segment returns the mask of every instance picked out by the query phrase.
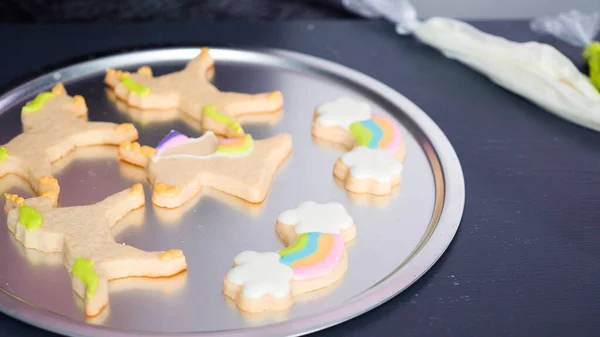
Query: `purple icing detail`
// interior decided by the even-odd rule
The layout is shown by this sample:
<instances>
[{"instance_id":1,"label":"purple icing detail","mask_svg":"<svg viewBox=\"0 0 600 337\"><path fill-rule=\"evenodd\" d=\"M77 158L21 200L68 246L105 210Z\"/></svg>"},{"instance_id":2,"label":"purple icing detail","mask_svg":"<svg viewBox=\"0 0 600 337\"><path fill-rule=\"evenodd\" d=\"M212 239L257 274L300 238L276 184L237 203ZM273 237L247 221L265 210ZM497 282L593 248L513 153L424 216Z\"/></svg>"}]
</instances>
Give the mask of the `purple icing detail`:
<instances>
[{"instance_id":1,"label":"purple icing detail","mask_svg":"<svg viewBox=\"0 0 600 337\"><path fill-rule=\"evenodd\" d=\"M162 152L181 144L185 142L189 139L188 137L174 130L171 131L171 132L160 141L156 148L157 152Z\"/></svg>"}]
</instances>

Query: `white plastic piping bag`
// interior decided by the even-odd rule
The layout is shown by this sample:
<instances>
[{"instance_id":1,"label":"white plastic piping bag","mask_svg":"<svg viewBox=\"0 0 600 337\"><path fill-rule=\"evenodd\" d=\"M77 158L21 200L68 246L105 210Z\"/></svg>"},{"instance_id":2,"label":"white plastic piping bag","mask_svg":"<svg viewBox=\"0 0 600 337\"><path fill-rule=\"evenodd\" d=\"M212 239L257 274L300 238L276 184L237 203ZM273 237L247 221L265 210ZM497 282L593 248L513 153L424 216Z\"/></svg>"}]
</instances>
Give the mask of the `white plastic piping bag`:
<instances>
[{"instance_id":1,"label":"white plastic piping bag","mask_svg":"<svg viewBox=\"0 0 600 337\"><path fill-rule=\"evenodd\" d=\"M584 48L588 46L592 43L594 38L600 31L600 13L585 13L575 10L574 10L554 16L545 16L536 18L531 21L530 26L533 31L542 34L549 34L574 46Z\"/></svg>"},{"instance_id":2,"label":"white plastic piping bag","mask_svg":"<svg viewBox=\"0 0 600 337\"><path fill-rule=\"evenodd\" d=\"M396 31L403 35L412 34L421 41L441 51L445 56L459 61L485 75L495 83L514 93L523 97L552 113L572 122L600 132L600 94L592 85L589 78L580 72L570 60L552 46L535 42L517 43L483 32L464 22L448 18L434 17L421 22L417 18L416 11L410 2L405 0L342 0L348 10L369 18L382 17L396 24Z\"/></svg>"}]
</instances>

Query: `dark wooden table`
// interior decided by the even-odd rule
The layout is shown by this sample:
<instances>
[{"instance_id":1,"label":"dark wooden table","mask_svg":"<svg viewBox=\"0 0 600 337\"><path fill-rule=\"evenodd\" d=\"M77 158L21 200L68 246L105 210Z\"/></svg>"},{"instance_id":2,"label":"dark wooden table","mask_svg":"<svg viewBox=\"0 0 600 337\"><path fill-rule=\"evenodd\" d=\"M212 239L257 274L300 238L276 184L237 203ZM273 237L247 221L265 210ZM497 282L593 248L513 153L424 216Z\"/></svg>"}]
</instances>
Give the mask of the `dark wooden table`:
<instances>
[{"instance_id":1,"label":"dark wooden table","mask_svg":"<svg viewBox=\"0 0 600 337\"><path fill-rule=\"evenodd\" d=\"M461 159L466 180L466 208L459 233L445 255L423 278L402 294L378 308L351 321L318 333L313 336L529 336L600 336L600 134L569 124L493 84L480 75L409 38L397 37L390 25L382 22L345 22L300 22L257 24L186 24L17 26L0 24L0 88L6 90L35 74L73 61L108 53L152 46L213 45L285 48L332 60L361 71L391 86L423 108L445 131ZM539 40L523 21L477 22L484 30L518 41ZM56 336L0 314L0 336ZM578 50L549 40L577 63L581 64Z\"/></svg>"}]
</instances>

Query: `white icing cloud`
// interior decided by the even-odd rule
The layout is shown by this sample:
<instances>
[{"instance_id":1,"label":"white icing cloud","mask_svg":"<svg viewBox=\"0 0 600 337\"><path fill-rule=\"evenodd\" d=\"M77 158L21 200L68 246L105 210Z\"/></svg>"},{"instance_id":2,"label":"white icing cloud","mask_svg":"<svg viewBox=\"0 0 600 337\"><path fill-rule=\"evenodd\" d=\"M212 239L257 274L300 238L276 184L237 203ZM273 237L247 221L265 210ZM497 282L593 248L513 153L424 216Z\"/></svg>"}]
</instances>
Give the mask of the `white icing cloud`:
<instances>
[{"instance_id":1,"label":"white icing cloud","mask_svg":"<svg viewBox=\"0 0 600 337\"><path fill-rule=\"evenodd\" d=\"M353 224L353 220L347 212L344 206L338 203L332 203L318 204L311 201L301 203L297 208L282 212L278 218L281 223L288 225L294 225L296 233L299 234L310 232L319 232L324 233L339 234L342 229L350 228Z\"/></svg>"},{"instance_id":2,"label":"white icing cloud","mask_svg":"<svg viewBox=\"0 0 600 337\"><path fill-rule=\"evenodd\" d=\"M256 299L260 298L268 294L276 298L283 298L287 296L291 293L291 287L290 283L293 276L293 269L285 264L280 263L280 255L275 252L260 253L253 251L245 251L240 253L235 257L234 262L236 266L227 274L228 281L234 284L243 286L242 293L244 297Z\"/></svg>"},{"instance_id":3,"label":"white icing cloud","mask_svg":"<svg viewBox=\"0 0 600 337\"><path fill-rule=\"evenodd\" d=\"M320 115L316 118L318 123L325 126L339 126L348 129L349 125L355 122L371 119L371 107L367 103L346 97L342 97L334 101L324 103L317 107L317 113Z\"/></svg>"},{"instance_id":4,"label":"white icing cloud","mask_svg":"<svg viewBox=\"0 0 600 337\"><path fill-rule=\"evenodd\" d=\"M350 168L350 174L357 179L373 179L379 182L386 183L390 183L393 176L401 173L403 168L402 164L391 152L381 149L372 149L365 147L356 147L351 151L343 154L341 158L343 163Z\"/></svg>"}]
</instances>

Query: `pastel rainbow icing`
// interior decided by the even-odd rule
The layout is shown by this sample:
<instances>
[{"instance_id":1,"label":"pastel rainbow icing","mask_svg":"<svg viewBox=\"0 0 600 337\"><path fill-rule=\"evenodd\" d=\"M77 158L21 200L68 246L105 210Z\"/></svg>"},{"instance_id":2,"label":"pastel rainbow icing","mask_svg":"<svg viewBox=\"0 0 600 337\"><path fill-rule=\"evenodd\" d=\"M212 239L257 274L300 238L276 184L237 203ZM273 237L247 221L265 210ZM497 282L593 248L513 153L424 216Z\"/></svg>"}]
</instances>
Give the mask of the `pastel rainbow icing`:
<instances>
[{"instance_id":1,"label":"pastel rainbow icing","mask_svg":"<svg viewBox=\"0 0 600 337\"><path fill-rule=\"evenodd\" d=\"M173 148L184 143L190 139L185 135L180 133L172 129L169 134L162 139L156 147L157 153L160 153Z\"/></svg>"},{"instance_id":2,"label":"pastel rainbow icing","mask_svg":"<svg viewBox=\"0 0 600 337\"><path fill-rule=\"evenodd\" d=\"M248 153L252 149L254 141L250 133L243 136L245 137L235 138L230 138L219 140L217 147L217 152L223 154L234 155L238 155Z\"/></svg>"},{"instance_id":3,"label":"pastel rainbow icing","mask_svg":"<svg viewBox=\"0 0 600 337\"><path fill-rule=\"evenodd\" d=\"M307 280L326 275L336 268L344 253L344 240L340 235L316 232L300 234L294 244L280 251L280 262L293 268L294 274L293 278L296 280Z\"/></svg>"},{"instance_id":4,"label":"pastel rainbow icing","mask_svg":"<svg viewBox=\"0 0 600 337\"><path fill-rule=\"evenodd\" d=\"M356 139L359 146L364 146L373 149L381 148L391 152L396 152L400 149L402 142L401 132L397 124L385 117L381 116L376 116L367 120L355 122L350 125L349 129Z\"/></svg>"}]
</instances>

